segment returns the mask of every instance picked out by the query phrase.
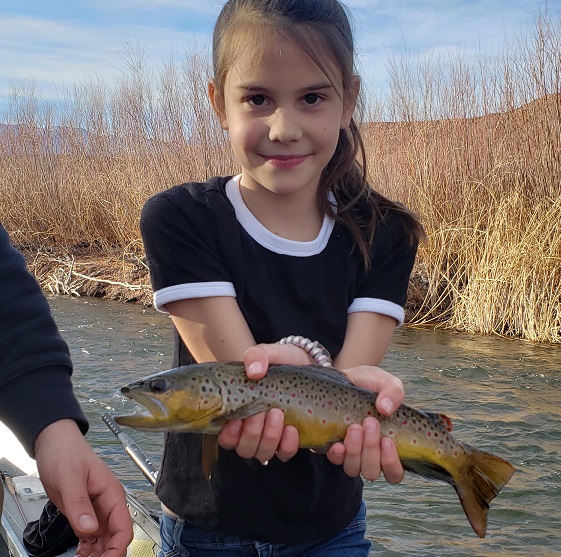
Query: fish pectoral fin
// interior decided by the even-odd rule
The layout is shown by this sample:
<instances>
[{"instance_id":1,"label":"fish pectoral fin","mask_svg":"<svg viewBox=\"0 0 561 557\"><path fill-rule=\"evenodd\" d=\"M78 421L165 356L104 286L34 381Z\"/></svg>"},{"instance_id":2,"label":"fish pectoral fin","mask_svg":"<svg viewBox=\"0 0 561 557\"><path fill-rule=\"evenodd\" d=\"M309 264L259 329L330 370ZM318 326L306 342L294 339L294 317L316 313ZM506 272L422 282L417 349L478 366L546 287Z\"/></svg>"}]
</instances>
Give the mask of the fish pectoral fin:
<instances>
[{"instance_id":1,"label":"fish pectoral fin","mask_svg":"<svg viewBox=\"0 0 561 557\"><path fill-rule=\"evenodd\" d=\"M202 444L202 466L206 479L210 482L211 477L216 467L218 456L218 435L210 435L203 435Z\"/></svg>"},{"instance_id":2,"label":"fish pectoral fin","mask_svg":"<svg viewBox=\"0 0 561 557\"><path fill-rule=\"evenodd\" d=\"M225 423L228 421L235 419L244 419L268 410L272 407L270 404L262 400L254 400L238 408L232 412L223 416L222 419Z\"/></svg>"}]
</instances>

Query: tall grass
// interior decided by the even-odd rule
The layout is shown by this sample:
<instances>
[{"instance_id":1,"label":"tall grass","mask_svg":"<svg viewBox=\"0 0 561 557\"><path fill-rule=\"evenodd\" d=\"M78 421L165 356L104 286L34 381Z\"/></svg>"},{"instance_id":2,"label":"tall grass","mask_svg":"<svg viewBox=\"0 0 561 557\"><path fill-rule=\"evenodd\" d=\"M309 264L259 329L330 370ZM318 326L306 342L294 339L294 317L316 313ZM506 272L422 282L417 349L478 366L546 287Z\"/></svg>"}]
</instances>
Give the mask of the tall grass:
<instances>
[{"instance_id":1,"label":"tall grass","mask_svg":"<svg viewBox=\"0 0 561 557\"><path fill-rule=\"evenodd\" d=\"M421 216L429 239L420 249L416 276L423 281L424 299L418 301L411 323L561 343L561 22L541 13L532 34L517 37L497 59L483 56L471 64L465 56L414 61L406 57L390 60L391 92L386 100L370 106L371 115L364 127L372 185L387 195L408 205ZM111 87L98 80L80 83L54 103L41 102L32 84L15 88L5 119L14 125L0 133L0 217L19 246L72 250L79 246L90 251L143 253L138 228L139 210L150 195L173 184L237 172L238 168L206 100L207 61L193 52L153 65L142 50L129 48L121 81Z\"/></svg>"}]
</instances>

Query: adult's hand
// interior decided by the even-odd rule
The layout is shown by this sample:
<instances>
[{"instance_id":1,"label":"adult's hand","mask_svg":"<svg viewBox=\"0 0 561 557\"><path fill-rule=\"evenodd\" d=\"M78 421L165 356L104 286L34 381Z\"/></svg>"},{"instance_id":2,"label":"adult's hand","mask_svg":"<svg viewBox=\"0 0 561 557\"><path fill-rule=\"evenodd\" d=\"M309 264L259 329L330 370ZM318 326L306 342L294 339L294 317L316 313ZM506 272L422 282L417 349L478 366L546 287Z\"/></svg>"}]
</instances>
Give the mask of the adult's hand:
<instances>
[{"instance_id":1,"label":"adult's hand","mask_svg":"<svg viewBox=\"0 0 561 557\"><path fill-rule=\"evenodd\" d=\"M39 474L48 496L61 512L66 515L75 533L80 540L77 553L80 557L124 557L128 546L133 536L131 519L126 504L123 487L104 462L92 449L73 420L60 420L48 426L40 433L35 442L35 453Z\"/></svg>"}]
</instances>

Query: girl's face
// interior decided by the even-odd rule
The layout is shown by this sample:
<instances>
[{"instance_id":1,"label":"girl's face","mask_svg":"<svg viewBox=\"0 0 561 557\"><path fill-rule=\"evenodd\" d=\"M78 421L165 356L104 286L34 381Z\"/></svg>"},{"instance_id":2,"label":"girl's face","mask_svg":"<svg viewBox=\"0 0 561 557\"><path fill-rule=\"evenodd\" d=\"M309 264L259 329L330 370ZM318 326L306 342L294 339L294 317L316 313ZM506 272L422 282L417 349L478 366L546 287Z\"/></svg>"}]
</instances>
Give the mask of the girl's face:
<instances>
[{"instance_id":1,"label":"girl's face","mask_svg":"<svg viewBox=\"0 0 561 557\"><path fill-rule=\"evenodd\" d=\"M223 128L228 130L234 154L242 167L241 185L256 191L263 188L275 193L284 195L306 190L316 192L322 172L332 157L337 146L340 130L349 126L358 93L358 79L350 92L343 92L341 70L332 63L327 65L332 83L319 66L298 46L286 39L273 36L266 39L263 52L243 53L229 70L225 79L223 99L219 99L213 84L209 86L210 97Z\"/></svg>"}]
</instances>

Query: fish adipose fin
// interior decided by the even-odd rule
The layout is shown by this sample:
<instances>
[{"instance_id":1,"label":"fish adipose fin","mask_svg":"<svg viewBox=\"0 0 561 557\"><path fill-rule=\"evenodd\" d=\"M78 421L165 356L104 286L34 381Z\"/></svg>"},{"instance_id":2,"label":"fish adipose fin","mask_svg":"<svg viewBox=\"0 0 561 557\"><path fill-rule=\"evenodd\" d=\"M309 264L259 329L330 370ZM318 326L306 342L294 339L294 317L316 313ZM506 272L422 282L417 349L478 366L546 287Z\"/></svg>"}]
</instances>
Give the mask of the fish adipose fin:
<instances>
[{"instance_id":1,"label":"fish adipose fin","mask_svg":"<svg viewBox=\"0 0 561 557\"><path fill-rule=\"evenodd\" d=\"M450 418L444 414L438 413L431 413L427 412L426 414L428 418L438 425L442 427L447 431L450 432L453 430L453 426L452 422Z\"/></svg>"}]
</instances>

